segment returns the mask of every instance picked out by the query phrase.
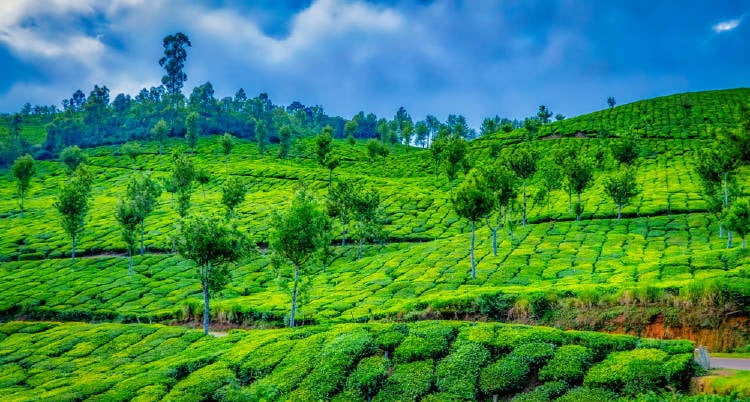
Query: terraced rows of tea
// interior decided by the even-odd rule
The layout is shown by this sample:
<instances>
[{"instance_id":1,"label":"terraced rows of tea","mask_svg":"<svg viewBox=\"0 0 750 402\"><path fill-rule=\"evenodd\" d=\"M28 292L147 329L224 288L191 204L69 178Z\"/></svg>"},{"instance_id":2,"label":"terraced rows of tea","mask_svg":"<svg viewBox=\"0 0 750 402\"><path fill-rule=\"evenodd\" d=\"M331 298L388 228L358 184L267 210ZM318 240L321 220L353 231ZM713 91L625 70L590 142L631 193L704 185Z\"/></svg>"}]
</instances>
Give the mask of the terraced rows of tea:
<instances>
[{"instance_id":1,"label":"terraced rows of tea","mask_svg":"<svg viewBox=\"0 0 750 402\"><path fill-rule=\"evenodd\" d=\"M489 399L494 395L519 401L550 400L571 401L616 399L618 395L633 396L667 386L684 391L693 371L692 343L683 341L645 341L633 337L498 324L474 324L430 321L413 324L352 324L310 327L293 330L258 330L233 332L219 339L186 328L151 325L30 323L12 322L0 325L0 390L5 400L90 400L94 401L157 400L291 400L374 401L417 400L435 401Z\"/></svg>"}]
</instances>

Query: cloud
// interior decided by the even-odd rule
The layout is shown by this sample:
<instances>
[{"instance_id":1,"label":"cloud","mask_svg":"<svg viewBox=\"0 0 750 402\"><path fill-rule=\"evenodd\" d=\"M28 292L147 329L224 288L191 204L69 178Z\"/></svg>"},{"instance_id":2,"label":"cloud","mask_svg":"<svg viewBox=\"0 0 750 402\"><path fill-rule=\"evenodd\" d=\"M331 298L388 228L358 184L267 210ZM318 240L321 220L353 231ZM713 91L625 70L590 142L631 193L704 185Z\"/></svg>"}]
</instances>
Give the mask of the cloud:
<instances>
[{"instance_id":1,"label":"cloud","mask_svg":"<svg viewBox=\"0 0 750 402\"><path fill-rule=\"evenodd\" d=\"M720 33L729 31L733 30L738 27L741 23L743 18L735 19L718 23L712 27L715 33Z\"/></svg>"}]
</instances>

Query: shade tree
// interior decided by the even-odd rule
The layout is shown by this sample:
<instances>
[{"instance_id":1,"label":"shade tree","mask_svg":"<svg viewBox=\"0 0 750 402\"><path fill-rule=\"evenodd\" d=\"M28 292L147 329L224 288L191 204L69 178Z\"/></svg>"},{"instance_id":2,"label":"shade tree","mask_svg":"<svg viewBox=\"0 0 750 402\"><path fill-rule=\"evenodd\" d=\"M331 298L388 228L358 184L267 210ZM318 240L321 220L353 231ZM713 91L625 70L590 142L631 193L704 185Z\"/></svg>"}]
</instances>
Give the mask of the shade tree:
<instances>
[{"instance_id":1,"label":"shade tree","mask_svg":"<svg viewBox=\"0 0 750 402\"><path fill-rule=\"evenodd\" d=\"M525 228L527 220L527 195L526 190L527 180L531 178L537 171L537 164L538 154L529 147L527 146L517 146L507 157L507 164L522 181L523 193L523 207L522 224Z\"/></svg>"},{"instance_id":2,"label":"shade tree","mask_svg":"<svg viewBox=\"0 0 750 402\"><path fill-rule=\"evenodd\" d=\"M494 163L489 170L483 172L484 178L494 198L493 207L484 217L486 225L492 234L493 244L493 255L497 257L497 232L503 225L507 225L512 243L513 237L513 226L509 221L508 212L511 211L511 215L510 219L512 220L512 206L518 194L518 178L512 170L501 160Z\"/></svg>"},{"instance_id":3,"label":"shade tree","mask_svg":"<svg viewBox=\"0 0 750 402\"><path fill-rule=\"evenodd\" d=\"M635 174L634 169L623 169L606 178L603 185L605 193L608 195L617 206L617 217L618 223L621 219L622 211L623 206L627 204L633 197L640 193Z\"/></svg>"},{"instance_id":4,"label":"shade tree","mask_svg":"<svg viewBox=\"0 0 750 402\"><path fill-rule=\"evenodd\" d=\"M231 176L222 184L222 195L221 202L227 209L228 213L231 218L235 218L235 210L237 206L245 200L247 193L247 186L242 179L234 176Z\"/></svg>"},{"instance_id":5,"label":"shade tree","mask_svg":"<svg viewBox=\"0 0 750 402\"><path fill-rule=\"evenodd\" d=\"M168 132L168 127L166 122L164 119L160 119L150 130L151 138L154 141L158 144L159 163L162 164L162 160L163 146L166 141Z\"/></svg>"},{"instance_id":6,"label":"shade tree","mask_svg":"<svg viewBox=\"0 0 750 402\"><path fill-rule=\"evenodd\" d=\"M297 192L289 208L281 213L276 213L273 218L273 229L270 239L270 246L281 259L291 262L294 268L292 299L289 326L293 328L295 323L298 289L300 278L300 270L307 268L306 263L323 248L324 244L330 238L324 233L328 225L327 216L320 205L308 191L303 188Z\"/></svg>"},{"instance_id":7,"label":"shade tree","mask_svg":"<svg viewBox=\"0 0 750 402\"><path fill-rule=\"evenodd\" d=\"M471 242L470 247L471 273L472 279L476 279L474 251L476 222L480 219L487 216L491 211L496 202L492 190L483 175L477 169L472 169L469 173L464 181L457 187L452 196L452 201L454 209L460 217L467 219L471 222Z\"/></svg>"},{"instance_id":8,"label":"shade tree","mask_svg":"<svg viewBox=\"0 0 750 402\"><path fill-rule=\"evenodd\" d=\"M137 222L140 227L140 255L143 256L145 252L144 238L145 236L145 220L153 211L158 204L158 200L162 190L158 183L148 175L136 175L129 183L127 187L126 198L128 205L135 213Z\"/></svg>"},{"instance_id":9,"label":"shade tree","mask_svg":"<svg viewBox=\"0 0 750 402\"><path fill-rule=\"evenodd\" d=\"M20 200L21 216L23 218L25 214L24 202L27 191L30 185L31 179L35 173L35 163L33 157L28 154L20 157L15 160L11 168L12 173L17 182L17 189Z\"/></svg>"},{"instance_id":10,"label":"shade tree","mask_svg":"<svg viewBox=\"0 0 750 402\"><path fill-rule=\"evenodd\" d=\"M137 242L136 237L136 233L138 226L138 213L133 205L122 199L115 209L115 217L121 229L122 240L126 243L126 247L129 260L128 274L133 277L133 256Z\"/></svg>"},{"instance_id":11,"label":"shade tree","mask_svg":"<svg viewBox=\"0 0 750 402\"><path fill-rule=\"evenodd\" d=\"M71 258L74 262L77 243L85 227L85 217L89 209L89 201L91 186L93 179L90 173L86 170L84 166L79 166L76 170L60 189L56 200L53 205L57 210L60 215L62 228L71 239Z\"/></svg>"},{"instance_id":12,"label":"shade tree","mask_svg":"<svg viewBox=\"0 0 750 402\"><path fill-rule=\"evenodd\" d=\"M727 230L736 232L741 238L743 251L746 247L746 236L750 231L750 200L747 198L739 198L733 202L726 214L725 219Z\"/></svg>"},{"instance_id":13,"label":"shade tree","mask_svg":"<svg viewBox=\"0 0 750 402\"><path fill-rule=\"evenodd\" d=\"M225 156L225 162L226 174L229 174L228 166L230 154L233 148L234 144L234 137L229 133L224 133L220 138L220 144L223 152Z\"/></svg>"},{"instance_id":14,"label":"shade tree","mask_svg":"<svg viewBox=\"0 0 750 402\"><path fill-rule=\"evenodd\" d=\"M204 334L208 334L210 317L210 298L212 293L219 292L229 282L231 275L229 264L238 260L250 252L250 244L247 238L234 227L215 217L200 216L189 219L183 223L177 241L177 247L181 256L192 261L197 265L196 276L200 282L204 301L203 326Z\"/></svg>"},{"instance_id":15,"label":"shade tree","mask_svg":"<svg viewBox=\"0 0 750 402\"><path fill-rule=\"evenodd\" d=\"M68 174L71 175L76 171L79 165L86 163L87 157L83 152L77 145L73 145L65 148L61 151L59 159L66 165Z\"/></svg>"},{"instance_id":16,"label":"shade tree","mask_svg":"<svg viewBox=\"0 0 750 402\"><path fill-rule=\"evenodd\" d=\"M133 174L137 173L137 157L143 153L141 146L138 142L127 142L121 146L121 152L132 160L133 166Z\"/></svg>"}]
</instances>

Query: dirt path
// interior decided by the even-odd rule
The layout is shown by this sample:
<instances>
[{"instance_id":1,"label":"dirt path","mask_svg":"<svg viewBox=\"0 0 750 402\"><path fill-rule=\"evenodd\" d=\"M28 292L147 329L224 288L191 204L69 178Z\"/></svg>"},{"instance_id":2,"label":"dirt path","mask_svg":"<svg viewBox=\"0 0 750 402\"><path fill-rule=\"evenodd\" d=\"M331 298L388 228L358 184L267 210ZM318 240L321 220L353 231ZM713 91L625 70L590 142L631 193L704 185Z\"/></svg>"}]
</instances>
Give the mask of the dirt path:
<instances>
[{"instance_id":1,"label":"dirt path","mask_svg":"<svg viewBox=\"0 0 750 402\"><path fill-rule=\"evenodd\" d=\"M724 368L740 370L750 370L750 359L726 358L710 358L711 368Z\"/></svg>"},{"instance_id":2,"label":"dirt path","mask_svg":"<svg viewBox=\"0 0 750 402\"><path fill-rule=\"evenodd\" d=\"M213 336L218 338L227 336L228 334L227 332L211 331L210 330L209 335L213 335ZM713 366L713 361L712 364Z\"/></svg>"}]
</instances>

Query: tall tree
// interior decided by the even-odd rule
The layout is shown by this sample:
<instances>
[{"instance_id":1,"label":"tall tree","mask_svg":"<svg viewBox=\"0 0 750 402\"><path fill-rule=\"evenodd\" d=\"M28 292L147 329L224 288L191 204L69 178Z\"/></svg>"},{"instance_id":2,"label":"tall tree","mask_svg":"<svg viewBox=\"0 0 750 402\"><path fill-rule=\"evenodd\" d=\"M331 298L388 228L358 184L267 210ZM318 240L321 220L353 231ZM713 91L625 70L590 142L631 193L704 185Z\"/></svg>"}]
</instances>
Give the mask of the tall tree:
<instances>
[{"instance_id":1,"label":"tall tree","mask_svg":"<svg viewBox=\"0 0 750 402\"><path fill-rule=\"evenodd\" d=\"M321 133L316 139L316 154L318 163L323 167L329 170L329 181L328 186L330 191L332 183L332 174L334 169L339 165L340 161L339 157L333 153L334 148L333 143L333 129L330 125L323 128Z\"/></svg>"},{"instance_id":2,"label":"tall tree","mask_svg":"<svg viewBox=\"0 0 750 402\"><path fill-rule=\"evenodd\" d=\"M140 255L143 256L145 252L144 238L145 236L145 220L154 210L158 202L158 198L161 194L161 187L149 175L136 175L129 183L127 187L126 198L128 204L135 214L137 222L140 227Z\"/></svg>"},{"instance_id":3,"label":"tall tree","mask_svg":"<svg viewBox=\"0 0 750 402\"><path fill-rule=\"evenodd\" d=\"M280 143L279 152L279 158L285 158L289 155L290 147L291 149L292 132L291 128L287 125L283 125L279 131L279 139Z\"/></svg>"},{"instance_id":4,"label":"tall tree","mask_svg":"<svg viewBox=\"0 0 750 402\"><path fill-rule=\"evenodd\" d=\"M384 212L381 206L380 195L375 189L358 188L352 188L349 197L350 209L354 223L353 238L358 241L358 259L362 258L363 245L364 241L371 240L375 241L384 237L383 229L382 229L384 218L383 219Z\"/></svg>"},{"instance_id":5,"label":"tall tree","mask_svg":"<svg viewBox=\"0 0 750 402\"><path fill-rule=\"evenodd\" d=\"M446 173L450 182L451 190L453 187L453 183L458 176L459 171L468 172L469 165L466 157L468 149L468 142L463 138L453 134L445 145L444 157Z\"/></svg>"},{"instance_id":6,"label":"tall tree","mask_svg":"<svg viewBox=\"0 0 750 402\"><path fill-rule=\"evenodd\" d=\"M249 247L248 240L235 228L230 226L218 219L202 216L190 219L183 224L178 239L178 251L182 257L193 261L198 267L197 276L201 284L204 302L204 310L203 319L204 335L209 333L210 309L209 305L211 293L220 291L230 280L230 272L228 264L238 260L248 253Z\"/></svg>"},{"instance_id":7,"label":"tall tree","mask_svg":"<svg viewBox=\"0 0 750 402\"><path fill-rule=\"evenodd\" d=\"M593 163L587 156L578 156L564 166L566 177L566 181L570 191L577 193L578 202L576 206L576 220L580 220L583 209L583 205L581 202L581 193L591 185L593 181Z\"/></svg>"},{"instance_id":8,"label":"tall tree","mask_svg":"<svg viewBox=\"0 0 750 402\"><path fill-rule=\"evenodd\" d=\"M347 121L344 126L344 132L347 138L347 139L351 145L354 145L355 141L355 135L358 129L358 124L356 120L352 119L352 120Z\"/></svg>"},{"instance_id":9,"label":"tall tree","mask_svg":"<svg viewBox=\"0 0 750 402\"><path fill-rule=\"evenodd\" d=\"M57 199L54 204L61 216L61 222L64 230L72 240L71 257L75 261L75 253L77 242L85 227L85 217L89 207L88 201L90 193L92 181L92 176L83 166L79 166L74 173L67 181L59 191Z\"/></svg>"},{"instance_id":10,"label":"tall tree","mask_svg":"<svg viewBox=\"0 0 750 402\"><path fill-rule=\"evenodd\" d=\"M222 150L225 155L225 160L226 174L229 175L228 165L229 161L229 157L231 152L234 145L234 137L229 133L224 133L220 140Z\"/></svg>"},{"instance_id":11,"label":"tall tree","mask_svg":"<svg viewBox=\"0 0 750 402\"><path fill-rule=\"evenodd\" d=\"M181 91L188 76L183 71L187 57L187 52L186 47L191 47L191 43L188 37L181 32L171 35L166 36L163 40L164 55L159 61L159 65L164 68L166 73L162 78L162 83L166 89L169 100L170 112L170 119L172 123L172 130L174 130L174 120L176 116L177 107L182 103L184 98Z\"/></svg>"},{"instance_id":12,"label":"tall tree","mask_svg":"<svg viewBox=\"0 0 750 402\"><path fill-rule=\"evenodd\" d=\"M522 181L523 189L523 205L522 226L525 227L527 220L527 195L526 188L527 180L535 174L537 170L537 164L538 154L530 148L526 146L518 146L510 154L508 160L508 165Z\"/></svg>"},{"instance_id":13,"label":"tall tree","mask_svg":"<svg viewBox=\"0 0 750 402\"><path fill-rule=\"evenodd\" d=\"M264 155L266 148L268 140L268 134L266 124L262 120L258 120L255 125L255 137L260 155ZM281 143L281 136L287 134L287 133L282 133L280 130L279 134ZM288 134L291 135L291 130L289 130Z\"/></svg>"},{"instance_id":14,"label":"tall tree","mask_svg":"<svg viewBox=\"0 0 750 402\"><path fill-rule=\"evenodd\" d=\"M542 124L546 124L549 123L551 117L552 117L553 113L548 109L546 105L540 105L537 114L537 116Z\"/></svg>"},{"instance_id":15,"label":"tall tree","mask_svg":"<svg viewBox=\"0 0 750 402\"><path fill-rule=\"evenodd\" d=\"M471 273L472 279L476 279L475 262L474 254L475 232L476 222L490 213L495 203L494 197L489 185L478 170L472 169L469 173L466 178L457 188L452 197L453 206L457 214L462 217L471 221L471 244L470 248L471 266Z\"/></svg>"},{"instance_id":16,"label":"tall tree","mask_svg":"<svg viewBox=\"0 0 750 402\"><path fill-rule=\"evenodd\" d=\"M295 327L296 308L300 271L313 256L323 248L324 242L329 238L324 232L328 226L327 217L318 203L308 191L302 189L296 194L289 209L283 213L274 215L273 230L270 241L271 248L282 258L291 262L294 267L294 274L291 313L289 323L290 327Z\"/></svg>"},{"instance_id":17,"label":"tall tree","mask_svg":"<svg viewBox=\"0 0 750 402\"><path fill-rule=\"evenodd\" d=\"M513 226L508 224L508 213L518 193L518 178L512 170L501 160L495 163L489 171L484 172L484 178L494 198L494 213L496 217L493 224L490 223L490 218L493 213L491 210L485 217L486 226L491 230L493 239L493 255L497 257L497 232L503 224L508 225L509 229ZM511 240L514 233L510 229Z\"/></svg>"},{"instance_id":18,"label":"tall tree","mask_svg":"<svg viewBox=\"0 0 750 402\"><path fill-rule=\"evenodd\" d=\"M203 199L207 198L206 197L205 190L205 185L209 183L211 178L209 173L207 169L203 168L200 168L195 171L195 181L199 183L201 187Z\"/></svg>"},{"instance_id":19,"label":"tall tree","mask_svg":"<svg viewBox=\"0 0 750 402\"><path fill-rule=\"evenodd\" d=\"M177 196L178 206L178 212L181 217L185 217L190 207L190 201L193 181L195 180L196 171L192 162L186 155L174 154L173 157L173 162L172 175L174 182Z\"/></svg>"},{"instance_id":20,"label":"tall tree","mask_svg":"<svg viewBox=\"0 0 750 402\"><path fill-rule=\"evenodd\" d=\"M611 109L616 105L616 101L614 97L611 96L607 98L607 103L609 108Z\"/></svg>"},{"instance_id":21,"label":"tall tree","mask_svg":"<svg viewBox=\"0 0 750 402\"><path fill-rule=\"evenodd\" d=\"M197 112L192 112L188 114L185 120L186 132L185 136L187 144L193 154L198 139L200 128L200 117Z\"/></svg>"},{"instance_id":22,"label":"tall tree","mask_svg":"<svg viewBox=\"0 0 750 402\"><path fill-rule=\"evenodd\" d=\"M24 202L26 193L30 185L30 181L35 173L35 165L33 157L28 154L16 159L11 168L13 176L17 179L17 188L20 199L21 217L23 218L25 214Z\"/></svg>"},{"instance_id":23,"label":"tall tree","mask_svg":"<svg viewBox=\"0 0 750 402\"><path fill-rule=\"evenodd\" d=\"M247 193L247 186L243 181L243 180L237 177L231 176L226 180L222 186L222 195L221 202L227 209L231 219L235 218L235 208L244 201Z\"/></svg>"},{"instance_id":24,"label":"tall tree","mask_svg":"<svg viewBox=\"0 0 750 402\"><path fill-rule=\"evenodd\" d=\"M420 147L425 147L429 134L429 129L426 123L422 121L416 123L415 128L416 142Z\"/></svg>"},{"instance_id":25,"label":"tall tree","mask_svg":"<svg viewBox=\"0 0 750 402\"><path fill-rule=\"evenodd\" d=\"M623 169L607 178L604 184L605 193L609 196L618 207L618 213L617 217L618 223L621 219L622 207L640 192L637 183L634 170L630 169Z\"/></svg>"},{"instance_id":26,"label":"tall tree","mask_svg":"<svg viewBox=\"0 0 750 402\"><path fill-rule=\"evenodd\" d=\"M136 232L138 225L138 217L137 212L132 204L121 200L115 211L115 217L121 228L122 239L126 244L129 260L129 267L128 271L130 276L133 276L133 256L135 249L136 241Z\"/></svg>"},{"instance_id":27,"label":"tall tree","mask_svg":"<svg viewBox=\"0 0 750 402\"><path fill-rule=\"evenodd\" d=\"M66 165L68 174L73 174L81 164L85 163L87 159L86 155L83 152L78 146L74 145L65 148L61 151L60 156L60 160Z\"/></svg>"},{"instance_id":28,"label":"tall tree","mask_svg":"<svg viewBox=\"0 0 750 402\"><path fill-rule=\"evenodd\" d=\"M166 121L164 119L160 119L152 128L150 132L152 140L153 140L158 144L159 162L161 168L162 162L162 156L163 146L167 138L168 128Z\"/></svg>"},{"instance_id":29,"label":"tall tree","mask_svg":"<svg viewBox=\"0 0 750 402\"><path fill-rule=\"evenodd\" d=\"M733 202L725 218L727 229L736 233L741 236L742 242L742 249L746 249L746 236L750 231L750 201L746 198L739 198Z\"/></svg>"},{"instance_id":30,"label":"tall tree","mask_svg":"<svg viewBox=\"0 0 750 402\"><path fill-rule=\"evenodd\" d=\"M326 210L331 218L339 220L341 227L341 237L342 235L341 247L345 246L346 242L347 226L351 219L354 212L352 202L353 198L354 186L345 181L340 181L329 190L326 202Z\"/></svg>"},{"instance_id":31,"label":"tall tree","mask_svg":"<svg viewBox=\"0 0 750 402\"><path fill-rule=\"evenodd\" d=\"M737 149L731 142L719 140L719 142L709 147L701 149L698 154L696 170L705 190L705 194L716 194L712 189L721 186L723 191L722 210L726 213L730 207L730 183L739 163L739 159L737 156ZM731 229L727 234L728 247L731 247L732 240ZM724 227L720 222L720 237Z\"/></svg>"},{"instance_id":32,"label":"tall tree","mask_svg":"<svg viewBox=\"0 0 750 402\"><path fill-rule=\"evenodd\" d=\"M127 142L121 146L121 152L132 160L133 164L133 174L136 174L137 170L137 158L143 151L139 143L137 142Z\"/></svg>"}]
</instances>

